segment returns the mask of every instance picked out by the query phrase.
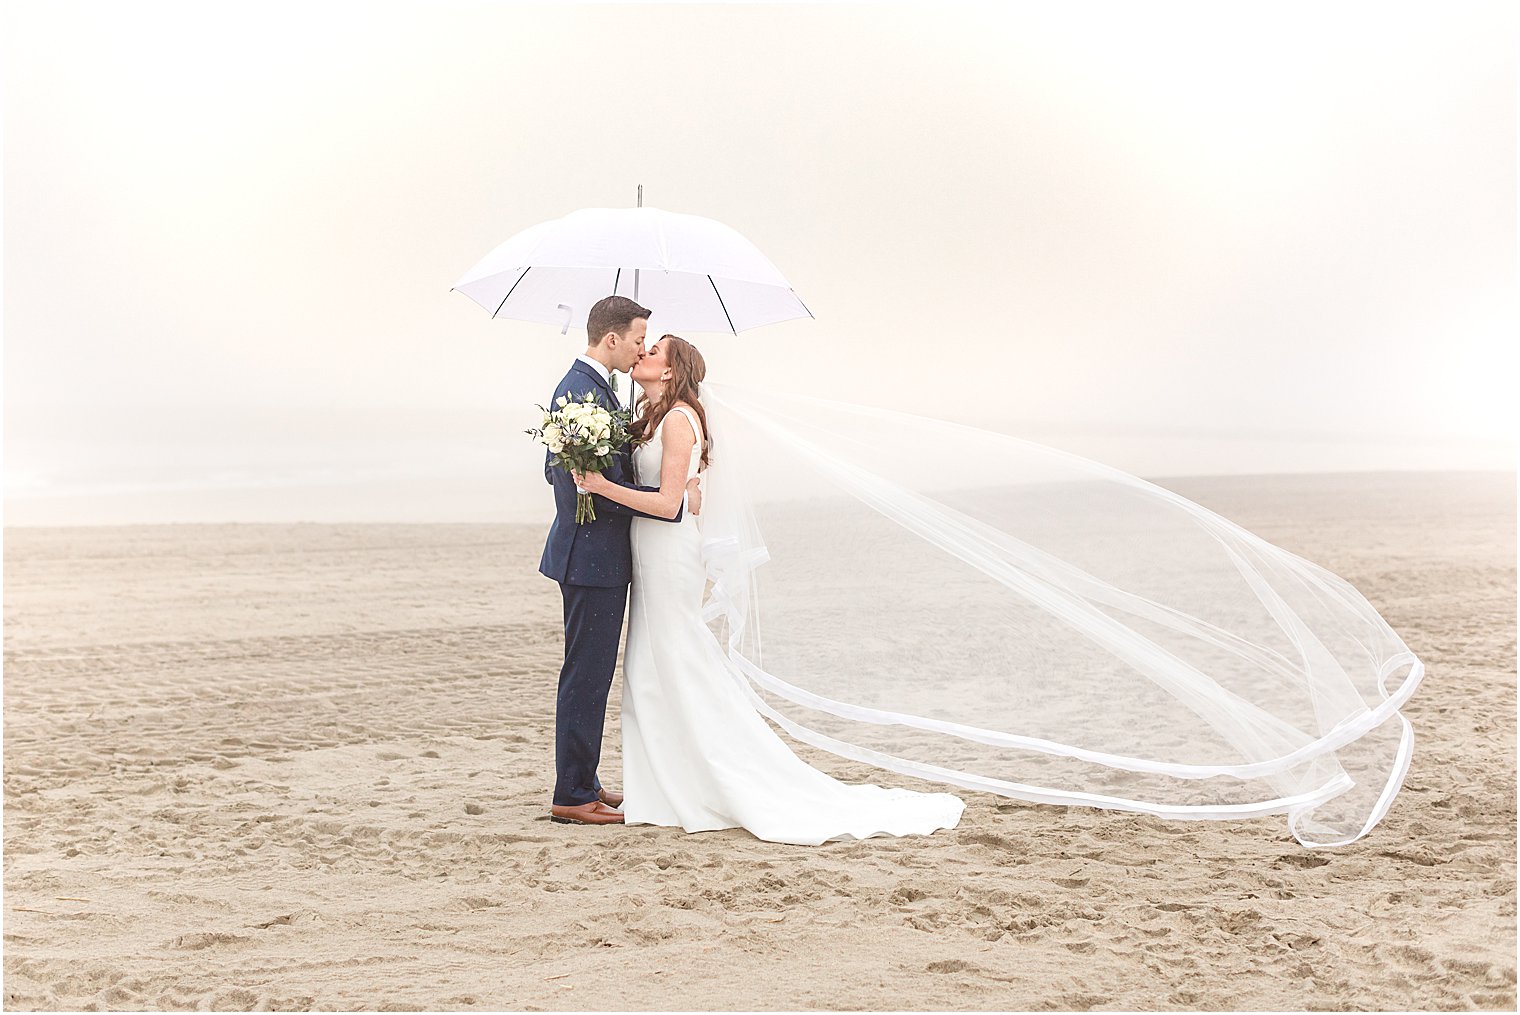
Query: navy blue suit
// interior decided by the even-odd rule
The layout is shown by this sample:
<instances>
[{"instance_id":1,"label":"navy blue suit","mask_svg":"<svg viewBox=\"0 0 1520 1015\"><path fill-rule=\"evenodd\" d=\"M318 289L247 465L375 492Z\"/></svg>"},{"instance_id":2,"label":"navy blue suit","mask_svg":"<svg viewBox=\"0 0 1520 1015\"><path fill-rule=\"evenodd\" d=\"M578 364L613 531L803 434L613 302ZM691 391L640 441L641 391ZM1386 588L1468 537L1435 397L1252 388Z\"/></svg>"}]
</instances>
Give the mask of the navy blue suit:
<instances>
[{"instance_id":1,"label":"navy blue suit","mask_svg":"<svg viewBox=\"0 0 1520 1015\"><path fill-rule=\"evenodd\" d=\"M632 571L629 527L633 517L655 517L594 494L595 521L575 523L577 492L572 474L553 464L553 455L546 450L545 478L554 488L556 512L540 562L540 572L561 584L566 651L559 679L556 713L556 782L553 804L575 806L595 801L601 788L597 775L607 699L615 669ZM563 395L578 401L591 391L607 406L620 404L608 384L595 369L576 359L554 392L553 403ZM634 486L631 450L625 447L603 473L607 479L633 489L658 492L658 487ZM680 521L684 507L673 518L661 521Z\"/></svg>"}]
</instances>

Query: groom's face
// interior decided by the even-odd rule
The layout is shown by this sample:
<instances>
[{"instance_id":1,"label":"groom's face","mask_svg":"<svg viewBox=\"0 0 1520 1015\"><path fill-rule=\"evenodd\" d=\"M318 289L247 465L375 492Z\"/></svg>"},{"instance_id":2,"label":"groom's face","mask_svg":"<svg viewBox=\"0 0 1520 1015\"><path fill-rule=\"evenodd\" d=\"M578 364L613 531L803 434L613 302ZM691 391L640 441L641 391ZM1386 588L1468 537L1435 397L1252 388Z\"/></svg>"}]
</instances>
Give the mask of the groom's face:
<instances>
[{"instance_id":1,"label":"groom's face","mask_svg":"<svg viewBox=\"0 0 1520 1015\"><path fill-rule=\"evenodd\" d=\"M647 334L647 319L637 318L632 323L627 333L620 337L615 336L609 340L612 344L609 352L614 365L619 371L628 372L637 364L644 354L644 345Z\"/></svg>"}]
</instances>

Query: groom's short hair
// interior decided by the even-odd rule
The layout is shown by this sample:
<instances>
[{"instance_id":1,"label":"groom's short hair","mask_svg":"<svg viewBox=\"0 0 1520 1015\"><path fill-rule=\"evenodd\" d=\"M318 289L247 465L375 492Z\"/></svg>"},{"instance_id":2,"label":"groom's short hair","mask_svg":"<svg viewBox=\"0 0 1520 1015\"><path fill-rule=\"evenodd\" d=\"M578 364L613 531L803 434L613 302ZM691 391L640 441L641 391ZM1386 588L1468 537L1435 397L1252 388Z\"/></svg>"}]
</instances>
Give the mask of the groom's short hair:
<instances>
[{"instance_id":1,"label":"groom's short hair","mask_svg":"<svg viewBox=\"0 0 1520 1015\"><path fill-rule=\"evenodd\" d=\"M598 346L607 332L615 332L620 336L626 334L636 319L649 317L652 312L628 298L615 295L606 297L594 304L589 313L587 325L588 346Z\"/></svg>"}]
</instances>

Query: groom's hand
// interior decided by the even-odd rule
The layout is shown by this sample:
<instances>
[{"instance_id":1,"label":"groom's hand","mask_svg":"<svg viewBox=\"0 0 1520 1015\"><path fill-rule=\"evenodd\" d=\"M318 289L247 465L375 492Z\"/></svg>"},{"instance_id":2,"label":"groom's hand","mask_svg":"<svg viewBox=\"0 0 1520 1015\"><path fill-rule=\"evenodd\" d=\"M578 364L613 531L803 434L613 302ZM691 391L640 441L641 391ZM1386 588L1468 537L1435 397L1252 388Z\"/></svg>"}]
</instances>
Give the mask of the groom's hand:
<instances>
[{"instance_id":1,"label":"groom's hand","mask_svg":"<svg viewBox=\"0 0 1520 1015\"><path fill-rule=\"evenodd\" d=\"M700 511L702 499L701 488L701 476L690 479L686 485L687 497L687 512L694 516L700 515Z\"/></svg>"}]
</instances>

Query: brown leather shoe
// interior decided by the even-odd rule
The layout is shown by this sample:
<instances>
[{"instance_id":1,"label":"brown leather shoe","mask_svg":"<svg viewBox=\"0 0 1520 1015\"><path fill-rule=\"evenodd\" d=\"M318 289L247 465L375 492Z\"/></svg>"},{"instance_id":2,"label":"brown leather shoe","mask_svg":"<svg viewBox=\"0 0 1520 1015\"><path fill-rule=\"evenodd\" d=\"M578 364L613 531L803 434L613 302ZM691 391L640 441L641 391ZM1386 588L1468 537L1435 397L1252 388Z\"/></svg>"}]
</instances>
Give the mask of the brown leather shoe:
<instances>
[{"instance_id":1,"label":"brown leather shoe","mask_svg":"<svg viewBox=\"0 0 1520 1015\"><path fill-rule=\"evenodd\" d=\"M587 804L574 806L551 805L551 820L558 823L595 825L623 823L623 814L606 806L599 800Z\"/></svg>"},{"instance_id":2,"label":"brown leather shoe","mask_svg":"<svg viewBox=\"0 0 1520 1015\"><path fill-rule=\"evenodd\" d=\"M611 808L621 808L624 800L624 794L613 791L609 791L604 788L599 791L599 801Z\"/></svg>"}]
</instances>

